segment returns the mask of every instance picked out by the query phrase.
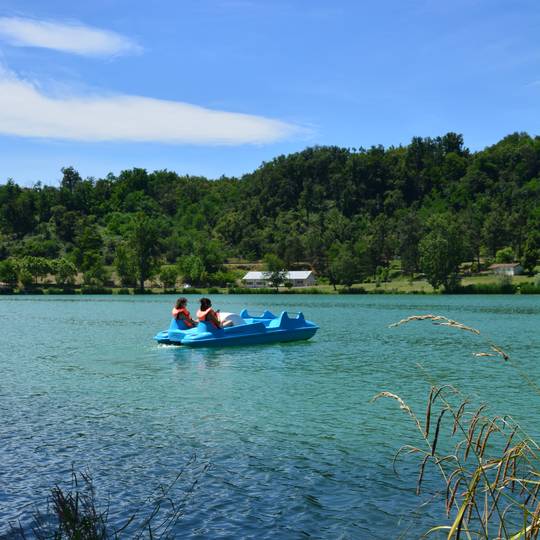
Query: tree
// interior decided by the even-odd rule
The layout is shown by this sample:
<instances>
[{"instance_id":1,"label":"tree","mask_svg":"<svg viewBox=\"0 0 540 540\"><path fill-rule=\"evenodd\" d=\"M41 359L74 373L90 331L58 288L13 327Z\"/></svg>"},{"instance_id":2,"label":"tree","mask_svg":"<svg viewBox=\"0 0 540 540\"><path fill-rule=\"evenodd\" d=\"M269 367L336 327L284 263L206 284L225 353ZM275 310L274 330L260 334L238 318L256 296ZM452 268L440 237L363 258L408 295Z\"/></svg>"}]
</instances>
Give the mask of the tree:
<instances>
[{"instance_id":1,"label":"tree","mask_svg":"<svg viewBox=\"0 0 540 540\"><path fill-rule=\"evenodd\" d=\"M421 268L430 284L436 289L443 286L446 291L454 290L459 285L459 266L463 258L463 249L461 232L451 215L442 215L431 219L428 225L430 230L420 243L420 260Z\"/></svg>"},{"instance_id":2,"label":"tree","mask_svg":"<svg viewBox=\"0 0 540 540\"><path fill-rule=\"evenodd\" d=\"M279 286L284 282L287 274L284 266L284 262L274 254L270 253L264 256L265 273L267 278L270 285L278 290Z\"/></svg>"},{"instance_id":3,"label":"tree","mask_svg":"<svg viewBox=\"0 0 540 540\"><path fill-rule=\"evenodd\" d=\"M379 214L372 222L369 227L369 234L367 238L370 251L370 257L374 267L381 266L385 267L388 266L392 257L395 252L396 243L392 228L392 222L383 214Z\"/></svg>"},{"instance_id":4,"label":"tree","mask_svg":"<svg viewBox=\"0 0 540 540\"><path fill-rule=\"evenodd\" d=\"M514 253L511 247L506 247L501 249L497 250L495 257L496 264L497 263L510 263L514 261Z\"/></svg>"},{"instance_id":5,"label":"tree","mask_svg":"<svg viewBox=\"0 0 540 540\"><path fill-rule=\"evenodd\" d=\"M485 217L482 233L483 242L487 249L490 256L495 256L496 252L501 246L506 244L505 240L507 239L507 230L505 216L505 212L500 208L493 211Z\"/></svg>"},{"instance_id":6,"label":"tree","mask_svg":"<svg viewBox=\"0 0 540 540\"><path fill-rule=\"evenodd\" d=\"M399 243L398 250L401 260L401 266L403 273L411 275L418 271L420 255L419 252L419 244L422 234L422 224L417 214L410 212L400 222L398 228L398 241Z\"/></svg>"},{"instance_id":7,"label":"tree","mask_svg":"<svg viewBox=\"0 0 540 540\"><path fill-rule=\"evenodd\" d=\"M358 267L356 258L350 244L337 245L333 245L330 251L328 269L330 279L335 291L336 289L336 284L344 285L349 288L358 280Z\"/></svg>"},{"instance_id":8,"label":"tree","mask_svg":"<svg viewBox=\"0 0 540 540\"><path fill-rule=\"evenodd\" d=\"M7 259L0 262L0 281L7 284L11 286L16 286L18 281L18 271L17 265L15 260L11 259Z\"/></svg>"},{"instance_id":9,"label":"tree","mask_svg":"<svg viewBox=\"0 0 540 540\"><path fill-rule=\"evenodd\" d=\"M87 218L79 220L78 224L79 230L75 238L75 243L76 247L73 251L76 266L84 272L95 269L96 263L101 257L101 250L103 242L99 229L94 218Z\"/></svg>"},{"instance_id":10,"label":"tree","mask_svg":"<svg viewBox=\"0 0 540 540\"><path fill-rule=\"evenodd\" d=\"M85 285L92 287L102 287L109 278L109 274L105 266L103 257L98 252L91 252L85 255L85 270L83 274L83 280Z\"/></svg>"},{"instance_id":11,"label":"tree","mask_svg":"<svg viewBox=\"0 0 540 540\"><path fill-rule=\"evenodd\" d=\"M167 266L162 266L159 276L164 289L168 289L175 288L178 275L178 269L174 266L169 265Z\"/></svg>"},{"instance_id":12,"label":"tree","mask_svg":"<svg viewBox=\"0 0 540 540\"><path fill-rule=\"evenodd\" d=\"M137 272L135 260L135 253L127 244L123 242L117 245L114 263L115 270L122 286L127 287L135 287L137 280Z\"/></svg>"},{"instance_id":13,"label":"tree","mask_svg":"<svg viewBox=\"0 0 540 540\"><path fill-rule=\"evenodd\" d=\"M361 240L355 244L349 243L340 244L338 243L333 244L329 251L328 275L335 291L337 284L345 285L349 289L354 283L363 281L369 275L371 268L371 263L369 259L369 250L365 242Z\"/></svg>"},{"instance_id":14,"label":"tree","mask_svg":"<svg viewBox=\"0 0 540 540\"><path fill-rule=\"evenodd\" d=\"M60 258L54 262L54 268L55 280L57 284L62 286L69 285L73 285L75 281L77 274L77 269L75 265L70 261L65 258Z\"/></svg>"},{"instance_id":15,"label":"tree","mask_svg":"<svg viewBox=\"0 0 540 540\"><path fill-rule=\"evenodd\" d=\"M66 242L73 242L77 231L77 223L81 217L80 214L74 211L69 211L62 205L57 205L51 208L51 215L52 213L51 221L55 226L57 236L62 240Z\"/></svg>"},{"instance_id":16,"label":"tree","mask_svg":"<svg viewBox=\"0 0 540 540\"><path fill-rule=\"evenodd\" d=\"M37 257L27 256L20 259L20 268L23 272L27 273L32 277L34 284L37 284L39 278L43 278L53 271L52 261L42 257Z\"/></svg>"},{"instance_id":17,"label":"tree","mask_svg":"<svg viewBox=\"0 0 540 540\"><path fill-rule=\"evenodd\" d=\"M181 259L178 265L180 272L185 280L191 284L199 285L204 284L208 274L207 273L203 260L197 255L191 255Z\"/></svg>"},{"instance_id":18,"label":"tree","mask_svg":"<svg viewBox=\"0 0 540 540\"><path fill-rule=\"evenodd\" d=\"M144 282L155 274L157 267L157 261L159 253L158 238L158 229L152 219L139 212L133 222L129 237L129 244L135 255L135 264L140 291L144 291Z\"/></svg>"},{"instance_id":19,"label":"tree","mask_svg":"<svg viewBox=\"0 0 540 540\"><path fill-rule=\"evenodd\" d=\"M525 243L523 252L522 263L523 267L527 272L532 274L536 266L540 260L540 230L533 229L530 232Z\"/></svg>"},{"instance_id":20,"label":"tree","mask_svg":"<svg viewBox=\"0 0 540 540\"><path fill-rule=\"evenodd\" d=\"M82 183L82 179L80 175L74 168L75 167L69 166L71 167L65 167L61 169L63 176L61 182L61 188L65 189L71 193L73 193L78 184Z\"/></svg>"}]
</instances>

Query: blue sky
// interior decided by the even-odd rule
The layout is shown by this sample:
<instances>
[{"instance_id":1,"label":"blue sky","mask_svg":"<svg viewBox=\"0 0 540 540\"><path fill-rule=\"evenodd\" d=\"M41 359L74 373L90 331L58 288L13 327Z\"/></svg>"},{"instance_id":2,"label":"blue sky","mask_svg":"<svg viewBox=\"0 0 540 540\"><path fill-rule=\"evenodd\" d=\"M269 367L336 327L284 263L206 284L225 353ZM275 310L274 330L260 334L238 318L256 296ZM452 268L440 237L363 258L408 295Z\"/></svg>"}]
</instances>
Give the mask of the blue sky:
<instances>
[{"instance_id":1,"label":"blue sky","mask_svg":"<svg viewBox=\"0 0 540 540\"><path fill-rule=\"evenodd\" d=\"M10 177L23 184L58 182L61 166L74 165L83 176L101 177L133 166L214 177L243 174L278 155L293 152L315 144L332 144L349 147L408 144L412 136L436 136L451 131L461 132L469 148L480 149L515 131L540 132L540 5L537 0L401 0L375 1L233 0L153 1L96 0L89 2L2 0L0 7L0 182Z\"/></svg>"}]
</instances>

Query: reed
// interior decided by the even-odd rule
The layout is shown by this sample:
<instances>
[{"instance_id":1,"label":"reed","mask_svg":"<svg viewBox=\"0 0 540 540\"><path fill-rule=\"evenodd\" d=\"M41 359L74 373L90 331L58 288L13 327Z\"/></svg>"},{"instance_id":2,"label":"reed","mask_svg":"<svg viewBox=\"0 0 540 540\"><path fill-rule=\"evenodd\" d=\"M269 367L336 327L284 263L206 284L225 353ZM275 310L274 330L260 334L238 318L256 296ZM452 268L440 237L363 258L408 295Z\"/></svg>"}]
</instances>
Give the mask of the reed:
<instances>
[{"instance_id":1,"label":"reed","mask_svg":"<svg viewBox=\"0 0 540 540\"><path fill-rule=\"evenodd\" d=\"M66 490L57 485L52 488L47 501L45 510L36 508L32 516L32 524L26 528L19 524L11 527L10 538L24 540L32 538L39 540L99 540L125 538L136 539L145 538L156 539L175 538L174 528L184 516L187 506L195 491L200 479L210 467L209 463L198 464L196 457L192 456L169 484L159 485L135 511L121 525L113 525L111 517L109 500L103 505L98 501L92 477L88 472L71 471L71 486ZM189 471L190 480L184 479Z\"/></svg>"},{"instance_id":2,"label":"reed","mask_svg":"<svg viewBox=\"0 0 540 540\"><path fill-rule=\"evenodd\" d=\"M372 399L389 398L396 402L412 421L423 442L421 446L408 445L399 449L394 459L394 469L398 457L404 453L418 455L417 495L421 492L428 467L432 467L442 483L441 497L443 497L449 524L435 526L426 533L444 532L448 538L525 539L536 539L540 531L540 448L510 416L492 416L486 413L486 406L472 407L470 401L451 385L439 387L432 386L428 397L423 421L402 398L390 392L381 392ZM417 321L429 321L440 326L446 326L471 333L481 339L481 331L439 315L413 315L389 326L394 327ZM503 349L487 340L491 352L474 353L476 357L493 356L505 361L510 359Z\"/></svg>"}]
</instances>

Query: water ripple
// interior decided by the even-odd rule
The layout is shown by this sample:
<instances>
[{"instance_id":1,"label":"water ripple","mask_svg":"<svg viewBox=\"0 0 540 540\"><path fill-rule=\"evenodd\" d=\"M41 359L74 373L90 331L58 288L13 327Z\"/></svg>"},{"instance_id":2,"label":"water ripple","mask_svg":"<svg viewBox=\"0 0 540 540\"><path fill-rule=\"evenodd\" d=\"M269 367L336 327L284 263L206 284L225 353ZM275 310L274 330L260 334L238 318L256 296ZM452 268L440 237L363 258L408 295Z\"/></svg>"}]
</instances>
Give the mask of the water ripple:
<instances>
[{"instance_id":1,"label":"water ripple","mask_svg":"<svg viewBox=\"0 0 540 540\"><path fill-rule=\"evenodd\" d=\"M193 350L155 345L150 337L166 325L172 297L10 297L0 302L0 319L2 323L0 401L0 535L9 533L9 521L28 525L35 504L42 505L52 485L68 486L72 468L92 472L99 498L110 501L112 523L119 525L136 510L150 511L144 503L160 485L169 485L194 454L197 464L188 468L174 495L180 498L193 480L199 482L174 533L186 538L366 538L413 537L444 519L442 508L431 505L418 510L424 499L415 497L415 468L404 462L399 480L392 472L391 458L398 447L413 437L406 420L392 404L370 404L370 398L380 390L396 391L416 408L422 408L430 383L451 383L481 400L489 400L491 409L523 420L533 433L540 424L539 397L523 391L523 382L509 363L479 361L470 355L479 345L474 336L422 323L389 330L388 324L414 313L439 312L479 328L506 348L525 370L537 379L540 347L540 305L535 297L483 297L391 296L369 297L273 296L221 296L214 302L225 311L238 311L247 304L251 312L300 308L322 328L311 342L216 350ZM40 321L31 329L32 343L25 342L29 321ZM205 463L212 466L202 475Z\"/></svg>"}]
</instances>

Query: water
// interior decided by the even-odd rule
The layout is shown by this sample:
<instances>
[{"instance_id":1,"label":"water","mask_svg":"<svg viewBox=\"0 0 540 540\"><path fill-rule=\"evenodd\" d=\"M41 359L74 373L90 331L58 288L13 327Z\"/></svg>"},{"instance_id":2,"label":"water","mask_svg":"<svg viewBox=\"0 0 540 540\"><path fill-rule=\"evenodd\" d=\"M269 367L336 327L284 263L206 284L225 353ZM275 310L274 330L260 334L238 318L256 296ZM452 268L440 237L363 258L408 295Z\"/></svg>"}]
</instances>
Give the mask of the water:
<instances>
[{"instance_id":1,"label":"water","mask_svg":"<svg viewBox=\"0 0 540 540\"><path fill-rule=\"evenodd\" d=\"M36 504L41 505L54 484L68 485L71 469L91 471L99 500L110 503L110 519L119 525L136 510L144 516L157 487L170 485L185 466L185 470L169 493L177 501L184 501L185 515L174 524L173 535L189 538L417 538L430 527L443 522L438 505L419 508L424 499L415 496L416 468L405 464L398 479L392 471L391 458L403 443L418 442L408 418L390 401L369 402L373 395L384 389L399 394L416 409L422 411L431 383L455 385L478 402L488 401L492 413L513 414L533 435L540 436L540 397L535 384L539 372L540 332L540 299L533 296L216 296L213 303L224 311L301 310L322 327L310 342L242 348L195 350L155 345L151 337L166 326L174 297L2 297L0 305L0 537L17 519L26 527ZM512 364L491 358L474 358L471 353L486 349L474 335L424 322L388 329L390 323L415 313L440 313L478 328L511 354ZM196 310L195 298L189 300L192 312Z\"/></svg>"}]
</instances>

